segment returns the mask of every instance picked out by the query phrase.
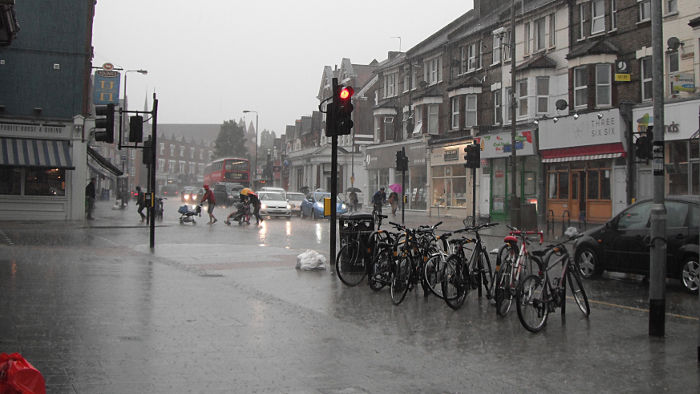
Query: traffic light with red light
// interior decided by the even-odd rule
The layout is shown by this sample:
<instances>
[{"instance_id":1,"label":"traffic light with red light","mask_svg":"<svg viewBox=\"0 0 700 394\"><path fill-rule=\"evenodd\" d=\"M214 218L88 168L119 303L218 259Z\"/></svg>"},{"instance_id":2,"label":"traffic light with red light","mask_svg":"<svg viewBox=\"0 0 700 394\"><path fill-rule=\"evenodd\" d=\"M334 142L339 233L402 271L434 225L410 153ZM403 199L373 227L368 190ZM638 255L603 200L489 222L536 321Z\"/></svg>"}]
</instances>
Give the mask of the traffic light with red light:
<instances>
[{"instance_id":1,"label":"traffic light with red light","mask_svg":"<svg viewBox=\"0 0 700 394\"><path fill-rule=\"evenodd\" d=\"M344 87L341 84L337 98L338 100L336 117L337 130L336 128L337 135L349 135L354 124L351 114L353 110L352 97L354 93L354 89L350 86Z\"/></svg>"},{"instance_id":2,"label":"traffic light with red light","mask_svg":"<svg viewBox=\"0 0 700 394\"><path fill-rule=\"evenodd\" d=\"M95 133L94 131L95 140L110 143L114 143L114 122L115 118L114 109L114 104L109 104L105 105L95 105L95 112L96 116L95 123Z\"/></svg>"}]
</instances>

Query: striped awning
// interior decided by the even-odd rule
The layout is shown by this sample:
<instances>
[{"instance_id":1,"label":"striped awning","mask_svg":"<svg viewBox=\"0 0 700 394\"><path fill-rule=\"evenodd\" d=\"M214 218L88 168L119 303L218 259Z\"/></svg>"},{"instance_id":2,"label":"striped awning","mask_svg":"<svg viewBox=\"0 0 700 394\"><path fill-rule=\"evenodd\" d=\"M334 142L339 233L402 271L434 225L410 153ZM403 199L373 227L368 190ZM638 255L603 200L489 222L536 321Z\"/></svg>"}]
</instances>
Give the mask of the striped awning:
<instances>
[{"instance_id":1,"label":"striped awning","mask_svg":"<svg viewBox=\"0 0 700 394\"><path fill-rule=\"evenodd\" d=\"M0 165L28 167L41 167L71 169L75 168L72 161L71 150L69 141L63 140L46 140L30 139L8 138L0 138Z\"/></svg>"},{"instance_id":2,"label":"striped awning","mask_svg":"<svg viewBox=\"0 0 700 394\"><path fill-rule=\"evenodd\" d=\"M573 147L545 150L541 151L542 158L542 162L546 163L590 160L603 159L612 159L626 156L622 143L613 143L607 144Z\"/></svg>"}]
</instances>

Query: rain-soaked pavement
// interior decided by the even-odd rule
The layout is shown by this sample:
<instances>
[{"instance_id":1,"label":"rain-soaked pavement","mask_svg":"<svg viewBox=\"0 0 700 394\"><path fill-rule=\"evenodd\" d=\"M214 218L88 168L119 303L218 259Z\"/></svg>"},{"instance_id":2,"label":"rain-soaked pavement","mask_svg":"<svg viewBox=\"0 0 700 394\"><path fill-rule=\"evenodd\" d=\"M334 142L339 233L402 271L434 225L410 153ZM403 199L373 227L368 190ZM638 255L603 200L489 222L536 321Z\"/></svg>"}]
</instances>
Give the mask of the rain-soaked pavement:
<instances>
[{"instance_id":1,"label":"rain-soaked pavement","mask_svg":"<svg viewBox=\"0 0 700 394\"><path fill-rule=\"evenodd\" d=\"M308 248L328 254L328 227L326 221L266 220L262 226L225 226L223 211L218 211L219 222L210 227L203 216L196 226L177 224L176 201L166 203L166 220L157 227L155 250L148 249L148 229L139 223L135 209L111 210L108 203L98 203L97 220L88 223L0 222L0 352L20 352L44 374L49 392L56 393L293 393L614 392L698 392L700 380L697 358L698 328L698 297L684 293L676 282L668 281L666 337L662 339L648 337L648 285L636 278L609 275L585 283L592 305L591 317L585 320L570 299L564 324L558 312L550 318L545 331L534 336L522 328L514 310L505 318L498 318L489 302L472 294L460 311L453 311L437 298L412 292L400 306L393 306L386 290L374 293L366 285L350 288L343 286L331 270L308 272L295 270L296 256ZM444 229L457 229L460 220L408 215L408 223L445 221ZM499 245L504 229L497 229L486 240L490 249Z\"/></svg>"}]
</instances>

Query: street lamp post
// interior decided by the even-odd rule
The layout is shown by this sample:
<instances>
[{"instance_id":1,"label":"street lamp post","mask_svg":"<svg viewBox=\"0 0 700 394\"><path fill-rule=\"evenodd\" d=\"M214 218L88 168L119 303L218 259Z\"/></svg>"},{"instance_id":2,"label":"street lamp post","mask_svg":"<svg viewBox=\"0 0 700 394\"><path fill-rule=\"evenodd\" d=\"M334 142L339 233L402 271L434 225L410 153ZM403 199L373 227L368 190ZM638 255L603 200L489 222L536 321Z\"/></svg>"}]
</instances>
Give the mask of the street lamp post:
<instances>
[{"instance_id":1,"label":"street lamp post","mask_svg":"<svg viewBox=\"0 0 700 394\"><path fill-rule=\"evenodd\" d=\"M129 72L136 72L145 75L149 72L144 69L132 69L124 71L124 112L128 114L126 111L128 111L127 86L127 77ZM131 171L130 171L132 164L128 155L127 156L126 160L122 162L123 164L122 171L126 170L127 174L127 179L131 179ZM123 123L123 116L120 116L119 123L120 121L120 130L124 130L121 126ZM122 208L126 206L124 196L122 196ZM127 189L126 193L128 193L129 186L127 185ZM122 141L120 139L119 143L121 147ZM124 138L121 134L119 138ZM126 168L124 168L124 164L126 164Z\"/></svg>"},{"instance_id":2,"label":"street lamp post","mask_svg":"<svg viewBox=\"0 0 700 394\"><path fill-rule=\"evenodd\" d=\"M257 172L258 140L258 112L254 110L243 110L243 113L251 113L251 112L256 114L255 138L255 147L254 166L254 176L257 176ZM253 186L252 183L251 186Z\"/></svg>"}]
</instances>

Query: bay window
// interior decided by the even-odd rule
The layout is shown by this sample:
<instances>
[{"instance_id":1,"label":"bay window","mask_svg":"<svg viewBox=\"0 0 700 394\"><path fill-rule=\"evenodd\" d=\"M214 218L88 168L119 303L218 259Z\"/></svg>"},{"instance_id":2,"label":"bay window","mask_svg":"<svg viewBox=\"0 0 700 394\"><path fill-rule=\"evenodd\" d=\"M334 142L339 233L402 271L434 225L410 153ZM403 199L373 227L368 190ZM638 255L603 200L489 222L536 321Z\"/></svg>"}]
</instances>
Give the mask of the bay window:
<instances>
[{"instance_id":1,"label":"bay window","mask_svg":"<svg viewBox=\"0 0 700 394\"><path fill-rule=\"evenodd\" d=\"M465 107L465 127L472 127L477 125L477 95L473 94L465 96L466 100Z\"/></svg>"},{"instance_id":2,"label":"bay window","mask_svg":"<svg viewBox=\"0 0 700 394\"><path fill-rule=\"evenodd\" d=\"M586 67L578 67L574 69L574 107L577 108L586 106L588 101L588 89L587 91L588 83L588 73Z\"/></svg>"},{"instance_id":3,"label":"bay window","mask_svg":"<svg viewBox=\"0 0 700 394\"><path fill-rule=\"evenodd\" d=\"M596 64L596 106L611 106L611 64Z\"/></svg>"}]
</instances>

